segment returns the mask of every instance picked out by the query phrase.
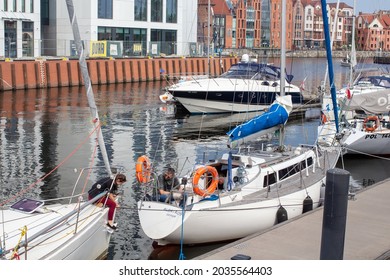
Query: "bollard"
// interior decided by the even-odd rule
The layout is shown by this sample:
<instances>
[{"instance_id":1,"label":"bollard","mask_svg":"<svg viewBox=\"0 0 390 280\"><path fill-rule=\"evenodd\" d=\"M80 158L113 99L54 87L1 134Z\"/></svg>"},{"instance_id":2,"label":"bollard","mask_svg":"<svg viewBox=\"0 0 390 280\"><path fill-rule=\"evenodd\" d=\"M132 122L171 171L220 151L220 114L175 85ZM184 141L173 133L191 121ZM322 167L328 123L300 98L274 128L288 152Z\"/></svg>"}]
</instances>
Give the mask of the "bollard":
<instances>
[{"instance_id":1,"label":"bollard","mask_svg":"<svg viewBox=\"0 0 390 280\"><path fill-rule=\"evenodd\" d=\"M320 258L322 260L343 260L346 221L348 201L348 194L350 173L342 169L335 168L327 171L325 192L325 196L323 216L321 247Z\"/></svg>"}]
</instances>

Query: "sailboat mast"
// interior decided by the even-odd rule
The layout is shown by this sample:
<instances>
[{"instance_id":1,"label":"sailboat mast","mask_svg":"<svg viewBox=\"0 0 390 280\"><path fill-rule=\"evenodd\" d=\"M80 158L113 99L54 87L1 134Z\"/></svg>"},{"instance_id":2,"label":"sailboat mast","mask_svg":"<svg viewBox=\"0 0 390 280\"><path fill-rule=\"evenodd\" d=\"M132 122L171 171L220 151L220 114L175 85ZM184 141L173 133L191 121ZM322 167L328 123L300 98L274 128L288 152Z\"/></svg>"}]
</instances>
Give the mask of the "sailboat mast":
<instances>
[{"instance_id":1,"label":"sailboat mast","mask_svg":"<svg viewBox=\"0 0 390 280\"><path fill-rule=\"evenodd\" d=\"M335 122L336 130L337 133L339 133L338 117L337 108L336 91L334 81L334 74L332 58L332 51L330 42L331 42L330 38L329 29L328 17L326 5L326 0L321 0L322 13L323 17L324 35L325 37L326 49L328 64L329 81L330 85L332 101L333 105Z\"/></svg>"},{"instance_id":2,"label":"sailboat mast","mask_svg":"<svg viewBox=\"0 0 390 280\"><path fill-rule=\"evenodd\" d=\"M352 27L352 34L351 45L350 70L350 79L349 84L351 88L353 84L353 73L354 68L357 63L356 58L355 39L355 26L356 12L355 14L356 8L356 0L354 0L353 5L353 11L352 20L353 18Z\"/></svg>"},{"instance_id":3,"label":"sailboat mast","mask_svg":"<svg viewBox=\"0 0 390 280\"><path fill-rule=\"evenodd\" d=\"M281 53L280 74L280 96L284 96L285 94L285 83L286 55L286 22L287 4L286 0L282 0L282 8L281 29ZM279 146L282 147L284 142L284 125L281 125L280 129Z\"/></svg>"},{"instance_id":4,"label":"sailboat mast","mask_svg":"<svg viewBox=\"0 0 390 280\"><path fill-rule=\"evenodd\" d=\"M210 38L210 29L211 21L210 23L211 11L211 0L208 0L208 18L207 23L208 27L207 31L208 30L207 47L207 54L208 60L207 58L208 64L207 76L210 76L210 43L211 45Z\"/></svg>"},{"instance_id":5,"label":"sailboat mast","mask_svg":"<svg viewBox=\"0 0 390 280\"><path fill-rule=\"evenodd\" d=\"M336 11L334 19L333 27L332 32L331 44L331 48L333 48L334 36L335 38L337 24L338 20L339 6L339 0L338 0L336 6ZM328 74L328 70L327 68L325 72L324 81L322 87L322 91L325 92L325 88Z\"/></svg>"},{"instance_id":6,"label":"sailboat mast","mask_svg":"<svg viewBox=\"0 0 390 280\"><path fill-rule=\"evenodd\" d=\"M69 17L71 24L75 43L79 59L80 70L83 78L91 114L94 121L95 126L99 125L99 117L95 101L90 78L89 76L83 45L82 47L81 39L74 7L72 0L66 0ZM99 144L100 149L102 153L105 166L109 174L111 175L111 170L103 137L101 129L97 129L97 136Z\"/></svg>"},{"instance_id":7,"label":"sailboat mast","mask_svg":"<svg viewBox=\"0 0 390 280\"><path fill-rule=\"evenodd\" d=\"M286 59L286 12L287 14L286 0L282 0L282 9L281 30L281 63L280 70L281 68L280 83L280 95L283 96L285 95L285 79Z\"/></svg>"}]
</instances>

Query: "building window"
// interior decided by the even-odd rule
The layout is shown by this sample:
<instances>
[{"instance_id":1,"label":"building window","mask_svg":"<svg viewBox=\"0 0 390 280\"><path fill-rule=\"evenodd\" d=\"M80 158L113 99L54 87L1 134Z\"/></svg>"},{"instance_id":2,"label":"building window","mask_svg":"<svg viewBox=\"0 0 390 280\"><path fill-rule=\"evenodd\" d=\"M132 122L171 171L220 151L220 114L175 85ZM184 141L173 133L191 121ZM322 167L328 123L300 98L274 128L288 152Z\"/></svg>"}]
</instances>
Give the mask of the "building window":
<instances>
[{"instance_id":1,"label":"building window","mask_svg":"<svg viewBox=\"0 0 390 280\"><path fill-rule=\"evenodd\" d=\"M25 3L26 5L25 0L21 0L21 12L26 12L26 10Z\"/></svg>"},{"instance_id":2,"label":"building window","mask_svg":"<svg viewBox=\"0 0 390 280\"><path fill-rule=\"evenodd\" d=\"M32 57L34 56L34 43L33 45L34 39L34 23L32 22L23 22L22 25L22 46L23 56Z\"/></svg>"},{"instance_id":3,"label":"building window","mask_svg":"<svg viewBox=\"0 0 390 280\"><path fill-rule=\"evenodd\" d=\"M134 15L134 17L136 21L147 21L147 0L135 0Z\"/></svg>"},{"instance_id":4,"label":"building window","mask_svg":"<svg viewBox=\"0 0 390 280\"><path fill-rule=\"evenodd\" d=\"M141 56L139 55L146 56L147 36L147 29L135 28L109 27L98 26L98 40L114 40L123 41L123 55L128 56Z\"/></svg>"},{"instance_id":5,"label":"building window","mask_svg":"<svg viewBox=\"0 0 390 280\"><path fill-rule=\"evenodd\" d=\"M15 21L4 21L4 37L5 41L4 48L5 57L14 58L17 56L17 39L16 41L17 35L17 22Z\"/></svg>"},{"instance_id":6,"label":"building window","mask_svg":"<svg viewBox=\"0 0 390 280\"><path fill-rule=\"evenodd\" d=\"M49 25L49 0L42 0L41 3L41 20L43 25Z\"/></svg>"},{"instance_id":7,"label":"building window","mask_svg":"<svg viewBox=\"0 0 390 280\"><path fill-rule=\"evenodd\" d=\"M169 23L177 23L177 0L167 0L166 13L166 22Z\"/></svg>"},{"instance_id":8,"label":"building window","mask_svg":"<svg viewBox=\"0 0 390 280\"><path fill-rule=\"evenodd\" d=\"M30 13L34 13L34 0L30 0Z\"/></svg>"},{"instance_id":9,"label":"building window","mask_svg":"<svg viewBox=\"0 0 390 280\"><path fill-rule=\"evenodd\" d=\"M163 5L162 0L151 0L151 21L154 22L162 22L163 12Z\"/></svg>"},{"instance_id":10,"label":"building window","mask_svg":"<svg viewBox=\"0 0 390 280\"><path fill-rule=\"evenodd\" d=\"M8 0L4 0L3 2L4 4L3 5L4 11L8 11Z\"/></svg>"},{"instance_id":11,"label":"building window","mask_svg":"<svg viewBox=\"0 0 390 280\"><path fill-rule=\"evenodd\" d=\"M113 0L98 0L98 18L108 19L112 19L113 17Z\"/></svg>"},{"instance_id":12,"label":"building window","mask_svg":"<svg viewBox=\"0 0 390 280\"><path fill-rule=\"evenodd\" d=\"M13 10L11 11L16 12L17 12L17 0L13 0Z\"/></svg>"},{"instance_id":13,"label":"building window","mask_svg":"<svg viewBox=\"0 0 390 280\"><path fill-rule=\"evenodd\" d=\"M176 52L177 39L177 35L175 30L168 30L152 29L151 32L151 44L157 46L153 46L153 49L157 49L156 51L159 53L163 53L168 55L175 54Z\"/></svg>"}]
</instances>

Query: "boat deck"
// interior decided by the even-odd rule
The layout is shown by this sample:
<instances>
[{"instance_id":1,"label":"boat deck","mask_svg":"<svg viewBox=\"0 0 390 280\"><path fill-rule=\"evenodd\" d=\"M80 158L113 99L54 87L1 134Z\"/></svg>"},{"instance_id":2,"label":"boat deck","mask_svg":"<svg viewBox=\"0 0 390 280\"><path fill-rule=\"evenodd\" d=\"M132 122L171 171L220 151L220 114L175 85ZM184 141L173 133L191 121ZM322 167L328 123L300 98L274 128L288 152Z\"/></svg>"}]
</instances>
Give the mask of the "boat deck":
<instances>
[{"instance_id":1,"label":"boat deck","mask_svg":"<svg viewBox=\"0 0 390 280\"><path fill-rule=\"evenodd\" d=\"M301 189L307 186L313 185L315 183L323 179L325 175L327 170L334 167L339 157L340 152L336 148L324 151L324 156L320 160L320 166L315 162L315 172L313 172L313 167L308 167L308 174L305 170L295 174L288 180L286 182L278 183L277 187L265 188L259 191L252 193L247 197L243 197L243 199L235 202L229 203L224 205L224 207L230 207L236 205L247 204L251 202L251 201L256 202L254 201L268 200L272 198L275 198L291 193L291 189ZM279 160L283 160L284 156L273 158L266 162L269 163ZM228 193L226 195L230 195L233 193Z\"/></svg>"}]
</instances>

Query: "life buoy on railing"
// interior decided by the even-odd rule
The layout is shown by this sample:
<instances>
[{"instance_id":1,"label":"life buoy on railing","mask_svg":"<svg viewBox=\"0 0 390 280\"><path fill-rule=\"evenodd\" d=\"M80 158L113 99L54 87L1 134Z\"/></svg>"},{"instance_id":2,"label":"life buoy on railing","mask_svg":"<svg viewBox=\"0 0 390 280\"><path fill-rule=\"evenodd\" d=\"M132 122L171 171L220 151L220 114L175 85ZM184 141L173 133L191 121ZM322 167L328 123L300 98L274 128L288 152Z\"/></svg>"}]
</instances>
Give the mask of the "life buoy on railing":
<instances>
[{"instance_id":1,"label":"life buoy on railing","mask_svg":"<svg viewBox=\"0 0 390 280\"><path fill-rule=\"evenodd\" d=\"M204 197L208 195L211 195L217 188L219 179L217 170L214 167L210 166L203 166L198 168L195 172L193 179L193 191L198 195ZM207 188L208 189L201 189L198 184L200 179L205 173L210 173L212 176L212 180Z\"/></svg>"},{"instance_id":2,"label":"life buoy on railing","mask_svg":"<svg viewBox=\"0 0 390 280\"><path fill-rule=\"evenodd\" d=\"M138 158L136 164L136 177L138 182L141 183L146 183L150 182L151 174L151 164L149 159L147 156L143 155Z\"/></svg>"},{"instance_id":3,"label":"life buoy on railing","mask_svg":"<svg viewBox=\"0 0 390 280\"><path fill-rule=\"evenodd\" d=\"M374 132L379 126L379 120L378 116L369 116L365 118L363 122L363 128L368 132ZM368 126L368 123L371 123L374 122L372 125L373 126Z\"/></svg>"}]
</instances>

